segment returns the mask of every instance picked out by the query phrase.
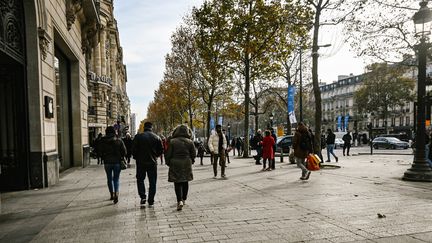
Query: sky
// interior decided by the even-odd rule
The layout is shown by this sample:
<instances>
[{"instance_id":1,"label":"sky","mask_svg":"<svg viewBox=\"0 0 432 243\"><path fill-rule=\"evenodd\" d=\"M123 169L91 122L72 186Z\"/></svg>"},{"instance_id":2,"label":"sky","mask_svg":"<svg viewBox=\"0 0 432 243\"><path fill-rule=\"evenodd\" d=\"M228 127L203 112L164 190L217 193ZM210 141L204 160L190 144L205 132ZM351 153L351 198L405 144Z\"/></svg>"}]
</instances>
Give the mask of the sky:
<instances>
[{"instance_id":1,"label":"sky","mask_svg":"<svg viewBox=\"0 0 432 243\"><path fill-rule=\"evenodd\" d=\"M131 113L137 113L137 124L145 118L148 104L153 100L154 91L158 88L159 82L162 80L165 66L165 56L170 50L170 37L175 30L182 22L182 18L185 14L189 13L193 6L199 6L204 0L165 0L161 1L149 0L118 0L114 2L114 15L117 21L120 37L120 43L123 49L123 60L126 65L128 81L127 84L127 91L131 104ZM361 59L354 58L355 55L349 51L348 44L343 43L343 39L341 35L341 31L336 28L324 29L321 32L319 45L331 44L332 46L320 49L319 72L319 79L323 82L329 83L336 80L338 75L361 74L364 68L365 64Z\"/></svg>"}]
</instances>

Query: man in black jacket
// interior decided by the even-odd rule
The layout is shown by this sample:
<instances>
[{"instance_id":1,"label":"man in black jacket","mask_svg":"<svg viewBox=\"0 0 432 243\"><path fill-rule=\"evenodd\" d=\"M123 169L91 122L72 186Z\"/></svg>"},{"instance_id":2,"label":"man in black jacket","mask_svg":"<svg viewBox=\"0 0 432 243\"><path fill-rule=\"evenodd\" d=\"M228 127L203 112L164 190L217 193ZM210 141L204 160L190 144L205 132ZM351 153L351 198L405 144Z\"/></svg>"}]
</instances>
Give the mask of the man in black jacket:
<instances>
[{"instance_id":1,"label":"man in black jacket","mask_svg":"<svg viewBox=\"0 0 432 243\"><path fill-rule=\"evenodd\" d=\"M145 122L144 127L144 133L138 134L135 137L133 141L132 152L133 157L136 161L136 174L138 193L141 199L140 203L143 207L146 202L146 192L144 182L147 174L149 182L149 187L148 200L149 206L153 206L154 202L154 198L156 193L157 169L157 159L161 156L163 152L163 148L161 139L157 135L152 132L152 123L148 122Z\"/></svg>"}]
</instances>

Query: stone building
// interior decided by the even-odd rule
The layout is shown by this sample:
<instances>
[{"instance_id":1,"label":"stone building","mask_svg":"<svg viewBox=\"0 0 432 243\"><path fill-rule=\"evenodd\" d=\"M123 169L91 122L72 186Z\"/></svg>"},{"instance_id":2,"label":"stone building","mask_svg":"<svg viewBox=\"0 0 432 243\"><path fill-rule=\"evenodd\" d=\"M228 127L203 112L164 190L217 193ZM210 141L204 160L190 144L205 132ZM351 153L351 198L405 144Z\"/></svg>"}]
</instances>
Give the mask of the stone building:
<instances>
[{"instance_id":1,"label":"stone building","mask_svg":"<svg viewBox=\"0 0 432 243\"><path fill-rule=\"evenodd\" d=\"M101 33L101 22L110 19L103 14L113 14L101 9L106 5L112 5L111 1L75 0L0 0L0 99L2 103L0 109L0 191L45 187L57 183L61 172L75 166L86 166L89 161L89 134L88 130L89 116L89 97L99 96L87 78L92 74L87 70L96 69L94 52L100 45L100 40L108 36ZM125 91L126 70L121 60L121 50L118 43L118 34L111 33L116 29L114 20L110 26L104 29L102 33L110 32L114 41L110 42L112 55L121 61L109 59L106 63L116 66L114 71L108 73L118 75L110 77L113 83L110 91L104 94L112 100L111 109L115 117L119 114L128 114L129 103ZM116 107L122 107L122 111L118 112ZM101 64L100 73L105 68ZM106 123L114 122L114 118ZM124 101L126 105L118 104Z\"/></svg>"},{"instance_id":2,"label":"stone building","mask_svg":"<svg viewBox=\"0 0 432 243\"><path fill-rule=\"evenodd\" d=\"M130 118L130 103L126 91L126 84L127 80L126 67L123 63L123 53L119 38L119 33L116 21L113 14L113 0L102 0L98 3L99 7L100 24L99 27L99 36L100 40L92 52L91 59L88 66L89 70L88 75L89 92L88 101L89 105L88 114L89 137L90 141L94 140L98 133L104 133L105 128L110 125L115 125L120 120L120 131L124 134L129 126Z\"/></svg>"},{"instance_id":3,"label":"stone building","mask_svg":"<svg viewBox=\"0 0 432 243\"><path fill-rule=\"evenodd\" d=\"M358 114L357 109L357 105L354 99L354 93L362 86L362 75L351 75L345 76L342 75L338 77L338 81L328 84L320 85L322 101L323 123L323 129L331 128L334 131L341 132L345 132L346 130L355 131L359 133L368 133L367 125L371 122L374 135L385 133L386 126L388 133L405 133L409 136L412 136L412 131L414 123L414 103L410 102L401 107L390 111L390 114L386 121L374 113L368 114ZM407 73L408 76L414 78L416 73Z\"/></svg>"}]
</instances>

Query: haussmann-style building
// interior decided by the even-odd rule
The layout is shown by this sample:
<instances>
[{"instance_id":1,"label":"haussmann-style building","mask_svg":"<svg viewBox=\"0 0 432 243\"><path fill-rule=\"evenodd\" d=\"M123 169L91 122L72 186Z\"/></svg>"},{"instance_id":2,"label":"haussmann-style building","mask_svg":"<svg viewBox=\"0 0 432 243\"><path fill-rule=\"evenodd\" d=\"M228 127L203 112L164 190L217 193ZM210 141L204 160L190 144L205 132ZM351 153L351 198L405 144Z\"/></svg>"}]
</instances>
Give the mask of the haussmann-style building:
<instances>
[{"instance_id":1,"label":"haussmann-style building","mask_svg":"<svg viewBox=\"0 0 432 243\"><path fill-rule=\"evenodd\" d=\"M123 63L118 31L113 14L112 1L76 0L0 0L0 143L0 191L4 191L46 187L58 182L60 173L72 167L85 166L89 163L90 144L93 134L101 131L107 126L115 123L124 117L126 127L129 120L129 102L126 92L126 69Z\"/></svg>"}]
</instances>

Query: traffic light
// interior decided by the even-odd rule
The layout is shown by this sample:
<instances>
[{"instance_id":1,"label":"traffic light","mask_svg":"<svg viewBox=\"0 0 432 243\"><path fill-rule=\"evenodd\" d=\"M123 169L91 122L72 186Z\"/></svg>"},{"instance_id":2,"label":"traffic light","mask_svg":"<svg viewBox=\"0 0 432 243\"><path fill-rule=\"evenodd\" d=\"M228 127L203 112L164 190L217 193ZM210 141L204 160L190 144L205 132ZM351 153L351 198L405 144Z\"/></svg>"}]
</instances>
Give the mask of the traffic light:
<instances>
[{"instance_id":1,"label":"traffic light","mask_svg":"<svg viewBox=\"0 0 432 243\"><path fill-rule=\"evenodd\" d=\"M371 130L372 128L372 123L369 123L367 126L367 128Z\"/></svg>"}]
</instances>

